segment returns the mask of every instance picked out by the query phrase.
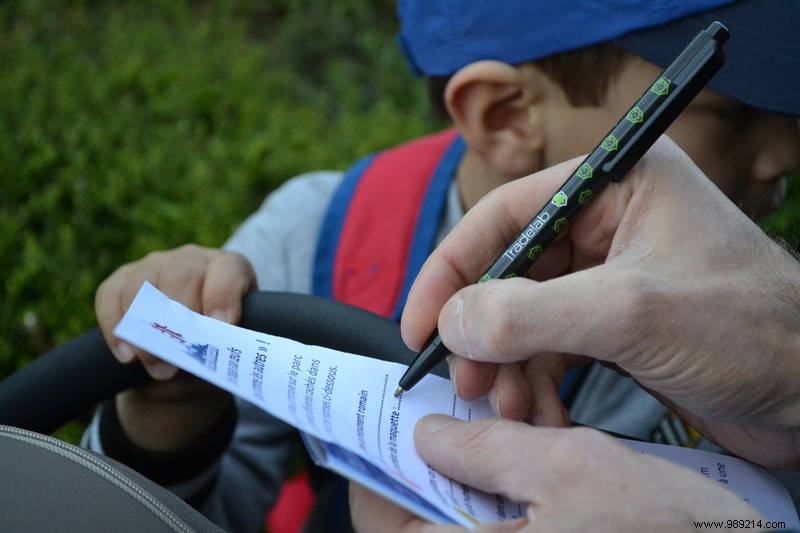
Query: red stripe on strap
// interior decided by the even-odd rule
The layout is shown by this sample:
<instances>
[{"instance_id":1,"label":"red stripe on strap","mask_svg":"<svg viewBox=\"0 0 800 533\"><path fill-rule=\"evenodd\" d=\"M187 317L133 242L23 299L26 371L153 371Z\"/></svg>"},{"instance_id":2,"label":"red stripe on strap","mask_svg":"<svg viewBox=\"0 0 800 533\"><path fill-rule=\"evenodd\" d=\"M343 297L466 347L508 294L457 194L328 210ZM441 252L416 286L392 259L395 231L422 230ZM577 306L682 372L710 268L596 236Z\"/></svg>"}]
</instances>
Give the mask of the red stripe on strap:
<instances>
[{"instance_id":1,"label":"red stripe on strap","mask_svg":"<svg viewBox=\"0 0 800 533\"><path fill-rule=\"evenodd\" d=\"M333 292L334 298L385 316L391 316L401 292L408 258L421 207L431 179L445 151L456 136L455 130L449 130L416 140L378 154L364 173L353 195L336 252L333 279Z\"/></svg>"}]
</instances>

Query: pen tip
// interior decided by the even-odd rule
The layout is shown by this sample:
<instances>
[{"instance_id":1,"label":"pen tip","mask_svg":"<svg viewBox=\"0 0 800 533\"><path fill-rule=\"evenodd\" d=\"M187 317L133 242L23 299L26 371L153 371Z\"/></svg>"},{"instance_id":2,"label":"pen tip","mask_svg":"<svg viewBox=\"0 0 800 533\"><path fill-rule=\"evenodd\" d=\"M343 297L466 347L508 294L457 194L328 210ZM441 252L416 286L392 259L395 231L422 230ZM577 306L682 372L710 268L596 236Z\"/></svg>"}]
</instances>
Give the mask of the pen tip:
<instances>
[{"instance_id":1,"label":"pen tip","mask_svg":"<svg viewBox=\"0 0 800 533\"><path fill-rule=\"evenodd\" d=\"M394 397L398 397L404 392L403 388L398 386L394 393Z\"/></svg>"}]
</instances>

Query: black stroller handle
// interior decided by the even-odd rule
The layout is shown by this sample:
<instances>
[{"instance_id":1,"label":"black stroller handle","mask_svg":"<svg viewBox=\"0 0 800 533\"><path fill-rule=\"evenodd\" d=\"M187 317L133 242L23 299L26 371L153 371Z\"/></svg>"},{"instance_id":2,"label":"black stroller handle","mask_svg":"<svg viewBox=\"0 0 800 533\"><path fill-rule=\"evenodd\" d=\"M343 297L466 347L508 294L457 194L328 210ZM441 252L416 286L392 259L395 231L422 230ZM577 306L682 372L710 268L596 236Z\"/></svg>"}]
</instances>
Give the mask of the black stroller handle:
<instances>
[{"instance_id":1,"label":"black stroller handle","mask_svg":"<svg viewBox=\"0 0 800 533\"><path fill-rule=\"evenodd\" d=\"M51 433L67 422L88 411L96 404L124 390L143 384L150 379L141 364L123 365L114 359L99 329L95 327L46 353L0 382L0 423L46 434ZM343 303L319 297L300 294L276 292L256 292L246 295L243 301L242 327L311 344L410 365L415 354L402 341L398 324L377 314ZM434 370L435 374L448 377L447 366L443 363Z\"/></svg>"}]
</instances>

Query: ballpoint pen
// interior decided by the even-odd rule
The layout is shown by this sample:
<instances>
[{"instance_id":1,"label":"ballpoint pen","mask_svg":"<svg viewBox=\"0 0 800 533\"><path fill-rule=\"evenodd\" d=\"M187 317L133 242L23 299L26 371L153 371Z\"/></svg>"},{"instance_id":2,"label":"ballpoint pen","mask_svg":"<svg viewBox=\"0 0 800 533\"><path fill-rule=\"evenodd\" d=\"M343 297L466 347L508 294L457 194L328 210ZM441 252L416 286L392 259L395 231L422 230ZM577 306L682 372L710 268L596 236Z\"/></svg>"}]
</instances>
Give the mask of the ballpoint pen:
<instances>
[{"instance_id":1,"label":"ballpoint pen","mask_svg":"<svg viewBox=\"0 0 800 533\"><path fill-rule=\"evenodd\" d=\"M568 178L556 193L478 280L478 284L493 279L505 279L523 275L580 211L610 180L616 182L622 179L724 64L723 45L731 35L720 22L713 22L707 29L700 32L676 59L655 81ZM399 381L395 397L409 390L451 352L443 343L437 331L435 331Z\"/></svg>"}]
</instances>

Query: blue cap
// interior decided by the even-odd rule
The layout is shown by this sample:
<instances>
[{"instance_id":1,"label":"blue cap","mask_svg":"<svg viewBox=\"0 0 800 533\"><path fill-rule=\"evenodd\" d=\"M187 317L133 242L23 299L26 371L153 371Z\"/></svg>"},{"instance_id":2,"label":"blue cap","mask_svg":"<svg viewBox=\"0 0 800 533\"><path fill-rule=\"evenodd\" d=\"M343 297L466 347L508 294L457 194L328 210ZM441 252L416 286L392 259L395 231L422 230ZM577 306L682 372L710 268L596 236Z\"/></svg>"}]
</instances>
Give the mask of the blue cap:
<instances>
[{"instance_id":1,"label":"blue cap","mask_svg":"<svg viewBox=\"0 0 800 533\"><path fill-rule=\"evenodd\" d=\"M708 86L741 102L765 110L800 117L800 0L578 0L398 0L398 13L401 24L400 42L412 70L419 75L448 76L476 60L491 59L516 64L599 43L610 41L665 69L696 34L717 19L730 30L731 38L725 46L726 64Z\"/></svg>"}]
</instances>

